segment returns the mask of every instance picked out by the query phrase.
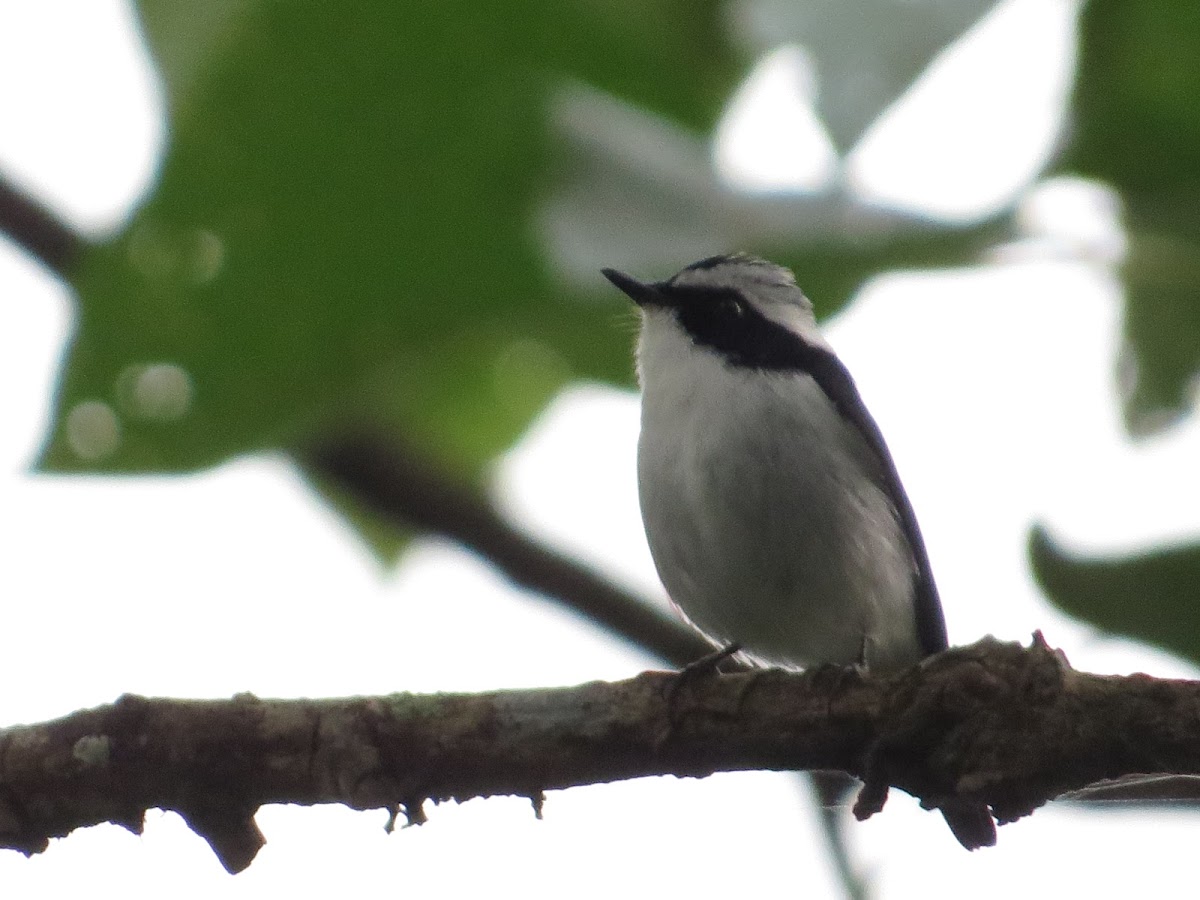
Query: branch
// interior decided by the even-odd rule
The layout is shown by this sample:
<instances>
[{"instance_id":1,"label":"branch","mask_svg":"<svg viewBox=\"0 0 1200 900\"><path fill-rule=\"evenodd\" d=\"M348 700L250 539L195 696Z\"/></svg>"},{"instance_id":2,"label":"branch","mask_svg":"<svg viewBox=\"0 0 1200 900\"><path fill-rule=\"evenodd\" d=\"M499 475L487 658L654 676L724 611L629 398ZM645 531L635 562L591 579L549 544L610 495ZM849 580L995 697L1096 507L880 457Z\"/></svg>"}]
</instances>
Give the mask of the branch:
<instances>
[{"instance_id":1,"label":"branch","mask_svg":"<svg viewBox=\"0 0 1200 900\"><path fill-rule=\"evenodd\" d=\"M84 240L74 229L47 208L18 189L4 178L0 176L0 233L7 234L51 271L64 278L70 266L81 253Z\"/></svg>"},{"instance_id":2,"label":"branch","mask_svg":"<svg viewBox=\"0 0 1200 900\"><path fill-rule=\"evenodd\" d=\"M346 429L333 440L296 455L305 466L350 495L366 509L399 526L440 534L481 555L518 585L546 596L676 667L686 665L712 651L712 646L678 619L619 588L587 566L547 548L510 525L480 493L438 471L431 463L390 438Z\"/></svg>"},{"instance_id":3,"label":"branch","mask_svg":"<svg viewBox=\"0 0 1200 900\"><path fill-rule=\"evenodd\" d=\"M1001 823L1012 822L1063 792L1132 773L1200 773L1200 683L1078 673L1037 635L1030 648L990 639L942 654L899 676L877 680L832 667L800 674L770 669L724 675L650 672L625 681L545 690L324 700L261 700L245 694L228 701L182 701L129 697L48 723L0 730L0 845L32 855L75 828L110 821L139 833L146 808L174 809L208 842L230 872L246 868L263 842L252 818L260 805L338 803L357 809L385 808L421 824L425 802L502 795L527 796L539 812L547 790L660 774L699 778L717 771L840 769L866 781L854 811L862 819L880 810L891 786L906 790L930 809L957 796L986 802Z\"/></svg>"}]
</instances>

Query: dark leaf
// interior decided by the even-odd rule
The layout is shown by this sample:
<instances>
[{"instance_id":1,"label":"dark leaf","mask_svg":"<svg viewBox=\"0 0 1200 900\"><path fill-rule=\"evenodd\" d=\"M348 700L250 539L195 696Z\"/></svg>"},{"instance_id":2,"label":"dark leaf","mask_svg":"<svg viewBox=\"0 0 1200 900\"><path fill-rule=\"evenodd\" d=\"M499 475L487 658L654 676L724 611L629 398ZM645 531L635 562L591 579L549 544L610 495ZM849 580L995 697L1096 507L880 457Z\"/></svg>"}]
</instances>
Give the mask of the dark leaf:
<instances>
[{"instance_id":1,"label":"dark leaf","mask_svg":"<svg viewBox=\"0 0 1200 900\"><path fill-rule=\"evenodd\" d=\"M1070 553L1057 544L1042 527L1036 525L1029 535L1029 554L1034 575L1048 598L1066 613L1084 620L1104 630L1153 644L1200 664L1200 545L1185 545L1153 550L1143 554L1114 558L1090 558Z\"/></svg>"}]
</instances>

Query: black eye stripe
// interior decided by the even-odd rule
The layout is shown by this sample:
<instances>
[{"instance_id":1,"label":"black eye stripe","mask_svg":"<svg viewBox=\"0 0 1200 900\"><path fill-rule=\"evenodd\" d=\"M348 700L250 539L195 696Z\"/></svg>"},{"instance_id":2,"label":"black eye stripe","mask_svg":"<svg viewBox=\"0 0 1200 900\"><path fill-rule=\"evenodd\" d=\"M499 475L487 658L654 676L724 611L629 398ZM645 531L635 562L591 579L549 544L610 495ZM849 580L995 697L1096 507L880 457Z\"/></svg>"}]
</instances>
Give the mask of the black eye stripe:
<instances>
[{"instance_id":1,"label":"black eye stripe","mask_svg":"<svg viewBox=\"0 0 1200 900\"><path fill-rule=\"evenodd\" d=\"M696 344L718 351L731 365L748 368L775 370L804 368L810 350L802 340L783 326L768 319L734 289L666 285L664 293L670 298L678 321Z\"/></svg>"},{"instance_id":2,"label":"black eye stripe","mask_svg":"<svg viewBox=\"0 0 1200 900\"><path fill-rule=\"evenodd\" d=\"M735 289L717 287L682 285L668 282L661 286L663 291L680 307L686 306L717 307L724 303L729 307L739 306L744 309L749 306L742 294Z\"/></svg>"}]
</instances>

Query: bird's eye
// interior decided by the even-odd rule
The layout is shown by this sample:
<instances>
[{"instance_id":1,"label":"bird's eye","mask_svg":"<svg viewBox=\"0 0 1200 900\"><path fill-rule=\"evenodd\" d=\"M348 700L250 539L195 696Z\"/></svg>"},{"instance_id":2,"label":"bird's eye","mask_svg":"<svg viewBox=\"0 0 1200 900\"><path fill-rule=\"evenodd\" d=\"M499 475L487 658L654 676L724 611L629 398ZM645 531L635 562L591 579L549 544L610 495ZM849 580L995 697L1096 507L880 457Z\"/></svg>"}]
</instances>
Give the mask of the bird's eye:
<instances>
[{"instance_id":1,"label":"bird's eye","mask_svg":"<svg viewBox=\"0 0 1200 900\"><path fill-rule=\"evenodd\" d=\"M721 298L718 304L718 308L721 314L730 318L740 318L744 316L746 312L745 303L739 298L731 296L727 296Z\"/></svg>"}]
</instances>

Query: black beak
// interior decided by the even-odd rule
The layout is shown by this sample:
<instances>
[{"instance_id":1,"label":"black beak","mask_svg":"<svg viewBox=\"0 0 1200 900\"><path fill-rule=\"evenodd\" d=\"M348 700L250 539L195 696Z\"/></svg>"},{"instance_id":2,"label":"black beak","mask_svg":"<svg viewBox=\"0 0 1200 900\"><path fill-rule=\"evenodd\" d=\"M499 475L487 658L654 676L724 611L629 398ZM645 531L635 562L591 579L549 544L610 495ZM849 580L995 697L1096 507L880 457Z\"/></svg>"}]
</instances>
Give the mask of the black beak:
<instances>
[{"instance_id":1,"label":"black beak","mask_svg":"<svg viewBox=\"0 0 1200 900\"><path fill-rule=\"evenodd\" d=\"M657 285L642 283L631 277L613 269L607 268L601 270L602 274L614 285L640 306L666 306L668 302Z\"/></svg>"}]
</instances>

